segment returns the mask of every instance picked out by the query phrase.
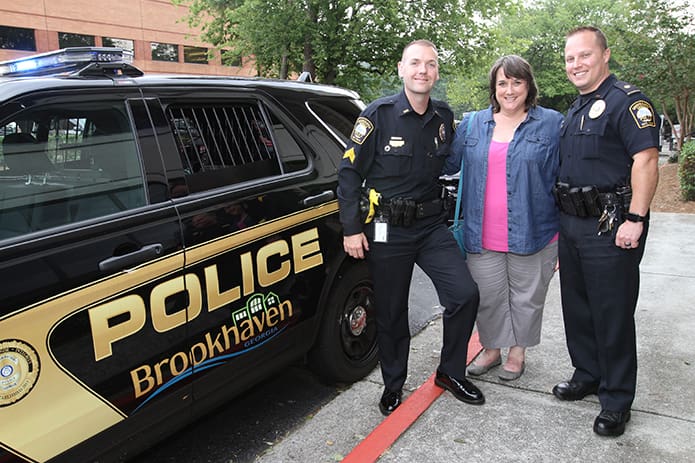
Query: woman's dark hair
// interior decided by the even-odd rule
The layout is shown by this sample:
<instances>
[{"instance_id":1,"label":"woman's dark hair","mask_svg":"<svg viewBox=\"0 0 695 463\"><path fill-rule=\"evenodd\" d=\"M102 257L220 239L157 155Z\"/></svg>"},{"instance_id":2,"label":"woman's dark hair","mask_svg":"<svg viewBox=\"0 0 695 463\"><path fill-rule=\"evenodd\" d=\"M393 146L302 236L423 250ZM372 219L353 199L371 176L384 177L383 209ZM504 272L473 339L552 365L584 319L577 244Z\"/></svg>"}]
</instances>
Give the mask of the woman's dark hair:
<instances>
[{"instance_id":1,"label":"woman's dark hair","mask_svg":"<svg viewBox=\"0 0 695 463\"><path fill-rule=\"evenodd\" d=\"M525 102L526 110L537 105L538 90L530 64L524 59L516 55L508 55L500 58L494 63L490 71L489 78L490 85L489 89L490 93L490 101L492 105L494 114L500 111L500 105L496 98L497 73L501 68L505 76L524 80L528 86L528 94Z\"/></svg>"}]
</instances>

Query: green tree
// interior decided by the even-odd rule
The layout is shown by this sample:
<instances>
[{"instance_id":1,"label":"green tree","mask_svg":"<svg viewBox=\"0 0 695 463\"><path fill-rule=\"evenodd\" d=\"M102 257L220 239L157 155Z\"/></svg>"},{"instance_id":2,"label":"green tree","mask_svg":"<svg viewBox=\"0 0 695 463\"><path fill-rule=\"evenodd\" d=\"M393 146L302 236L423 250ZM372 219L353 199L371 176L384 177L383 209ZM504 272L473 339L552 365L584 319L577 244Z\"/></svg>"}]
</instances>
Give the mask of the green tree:
<instances>
[{"instance_id":1,"label":"green tree","mask_svg":"<svg viewBox=\"0 0 695 463\"><path fill-rule=\"evenodd\" d=\"M680 135L675 142L678 150L687 136L692 133L695 114L695 17L685 4L676 4L662 0L629 0L628 6L631 13L624 29L619 30L616 36L616 44L612 49L616 60L620 63L621 77L639 86L650 98L671 125L680 124Z\"/></svg>"},{"instance_id":2,"label":"green tree","mask_svg":"<svg viewBox=\"0 0 695 463\"><path fill-rule=\"evenodd\" d=\"M681 137L693 133L695 112L695 19L685 3L675 3L664 0L542 0L524 6L516 5L500 17L492 31L491 41L477 53L477 59L466 67L462 67L452 81L448 94L452 98L451 105L468 109L487 105L488 91L487 73L494 60L505 54L517 54L527 59L532 65L539 88L540 104L564 112L576 96L576 90L566 78L563 56L565 33L578 25L594 25L602 29L606 35L612 52L611 69L620 78L639 86L654 102L658 110L673 124L681 124ZM682 138L677 143L681 147Z\"/></svg>"},{"instance_id":3,"label":"green tree","mask_svg":"<svg viewBox=\"0 0 695 463\"><path fill-rule=\"evenodd\" d=\"M541 105L564 112L576 97L577 93L573 85L567 79L564 66L564 43L566 33L573 28L582 25L595 25L608 33L624 20L624 4L611 0L542 0L524 5L511 5L496 22L487 47L479 52L475 61L471 66L461 69L455 83L459 87L457 91L449 90L448 94L456 99L451 105L458 105L462 102L469 109L489 105L489 92L488 71L496 59L504 55L515 54L524 57L532 66L539 90L539 100Z\"/></svg>"},{"instance_id":4,"label":"green tree","mask_svg":"<svg viewBox=\"0 0 695 463\"><path fill-rule=\"evenodd\" d=\"M360 91L364 99L369 100L381 94L384 87L400 87L396 77L396 64L403 46L415 38L427 38L437 44L441 51L443 66L454 69L467 59L462 49L471 49L477 44L468 37L485 37L486 23L475 18L491 17L500 11L501 0L393 0L368 1L348 0L171 0L177 4L188 5L190 12L186 19L190 25L202 28L201 39L218 47L254 57L260 75L284 78L303 71L309 72L314 79L323 83L343 85Z\"/></svg>"}]
</instances>

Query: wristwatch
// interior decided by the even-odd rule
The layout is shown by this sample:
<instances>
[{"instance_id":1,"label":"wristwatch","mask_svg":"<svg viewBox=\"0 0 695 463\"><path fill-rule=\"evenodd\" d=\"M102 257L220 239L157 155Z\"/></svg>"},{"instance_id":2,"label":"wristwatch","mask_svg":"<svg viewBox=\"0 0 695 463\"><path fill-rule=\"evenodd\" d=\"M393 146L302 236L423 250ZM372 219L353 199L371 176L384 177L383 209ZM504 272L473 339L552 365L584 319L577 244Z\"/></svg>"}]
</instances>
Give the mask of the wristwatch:
<instances>
[{"instance_id":1,"label":"wristwatch","mask_svg":"<svg viewBox=\"0 0 695 463\"><path fill-rule=\"evenodd\" d=\"M644 222L648 221L646 216L642 216L631 212L627 212L626 214L625 212L625 219L632 222Z\"/></svg>"}]
</instances>

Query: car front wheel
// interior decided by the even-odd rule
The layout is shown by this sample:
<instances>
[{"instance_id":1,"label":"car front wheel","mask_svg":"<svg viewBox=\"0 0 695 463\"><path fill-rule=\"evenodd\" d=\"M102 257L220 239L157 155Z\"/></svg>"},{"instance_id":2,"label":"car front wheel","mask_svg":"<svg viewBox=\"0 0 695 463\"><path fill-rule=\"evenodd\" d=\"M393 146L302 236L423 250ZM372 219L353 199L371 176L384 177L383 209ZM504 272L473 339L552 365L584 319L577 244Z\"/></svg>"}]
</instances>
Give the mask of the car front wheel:
<instances>
[{"instance_id":1,"label":"car front wheel","mask_svg":"<svg viewBox=\"0 0 695 463\"><path fill-rule=\"evenodd\" d=\"M309 356L310 364L313 370L327 381L351 383L360 380L372 371L377 363L376 326L373 287L366 262L360 262L344 269L335 281L326 305L318 338Z\"/></svg>"}]
</instances>

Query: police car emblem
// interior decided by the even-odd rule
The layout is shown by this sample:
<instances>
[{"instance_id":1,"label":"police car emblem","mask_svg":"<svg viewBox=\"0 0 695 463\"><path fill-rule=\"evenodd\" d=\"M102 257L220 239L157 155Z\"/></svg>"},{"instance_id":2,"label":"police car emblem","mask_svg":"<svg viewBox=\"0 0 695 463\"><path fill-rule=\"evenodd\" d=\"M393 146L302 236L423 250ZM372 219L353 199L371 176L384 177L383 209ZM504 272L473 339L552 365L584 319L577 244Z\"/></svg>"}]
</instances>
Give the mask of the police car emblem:
<instances>
[{"instance_id":1,"label":"police car emblem","mask_svg":"<svg viewBox=\"0 0 695 463\"><path fill-rule=\"evenodd\" d=\"M639 129L650 127L656 127L654 115L654 111L649 103L643 100L639 100L630 106L630 111Z\"/></svg>"},{"instance_id":2,"label":"police car emblem","mask_svg":"<svg viewBox=\"0 0 695 463\"><path fill-rule=\"evenodd\" d=\"M591 119L595 119L599 117L605 111L606 105L605 101L603 100L597 100L591 107L588 115Z\"/></svg>"},{"instance_id":3,"label":"police car emblem","mask_svg":"<svg viewBox=\"0 0 695 463\"><path fill-rule=\"evenodd\" d=\"M38 356L35 350L29 345L21 340L0 340L0 407L8 406L24 398L33 388L37 381L39 375L40 365Z\"/></svg>"},{"instance_id":4,"label":"police car emblem","mask_svg":"<svg viewBox=\"0 0 695 463\"><path fill-rule=\"evenodd\" d=\"M351 140L357 144L361 145L373 130L374 127L371 121L364 117L359 117L356 122L353 129L351 136Z\"/></svg>"}]
</instances>

